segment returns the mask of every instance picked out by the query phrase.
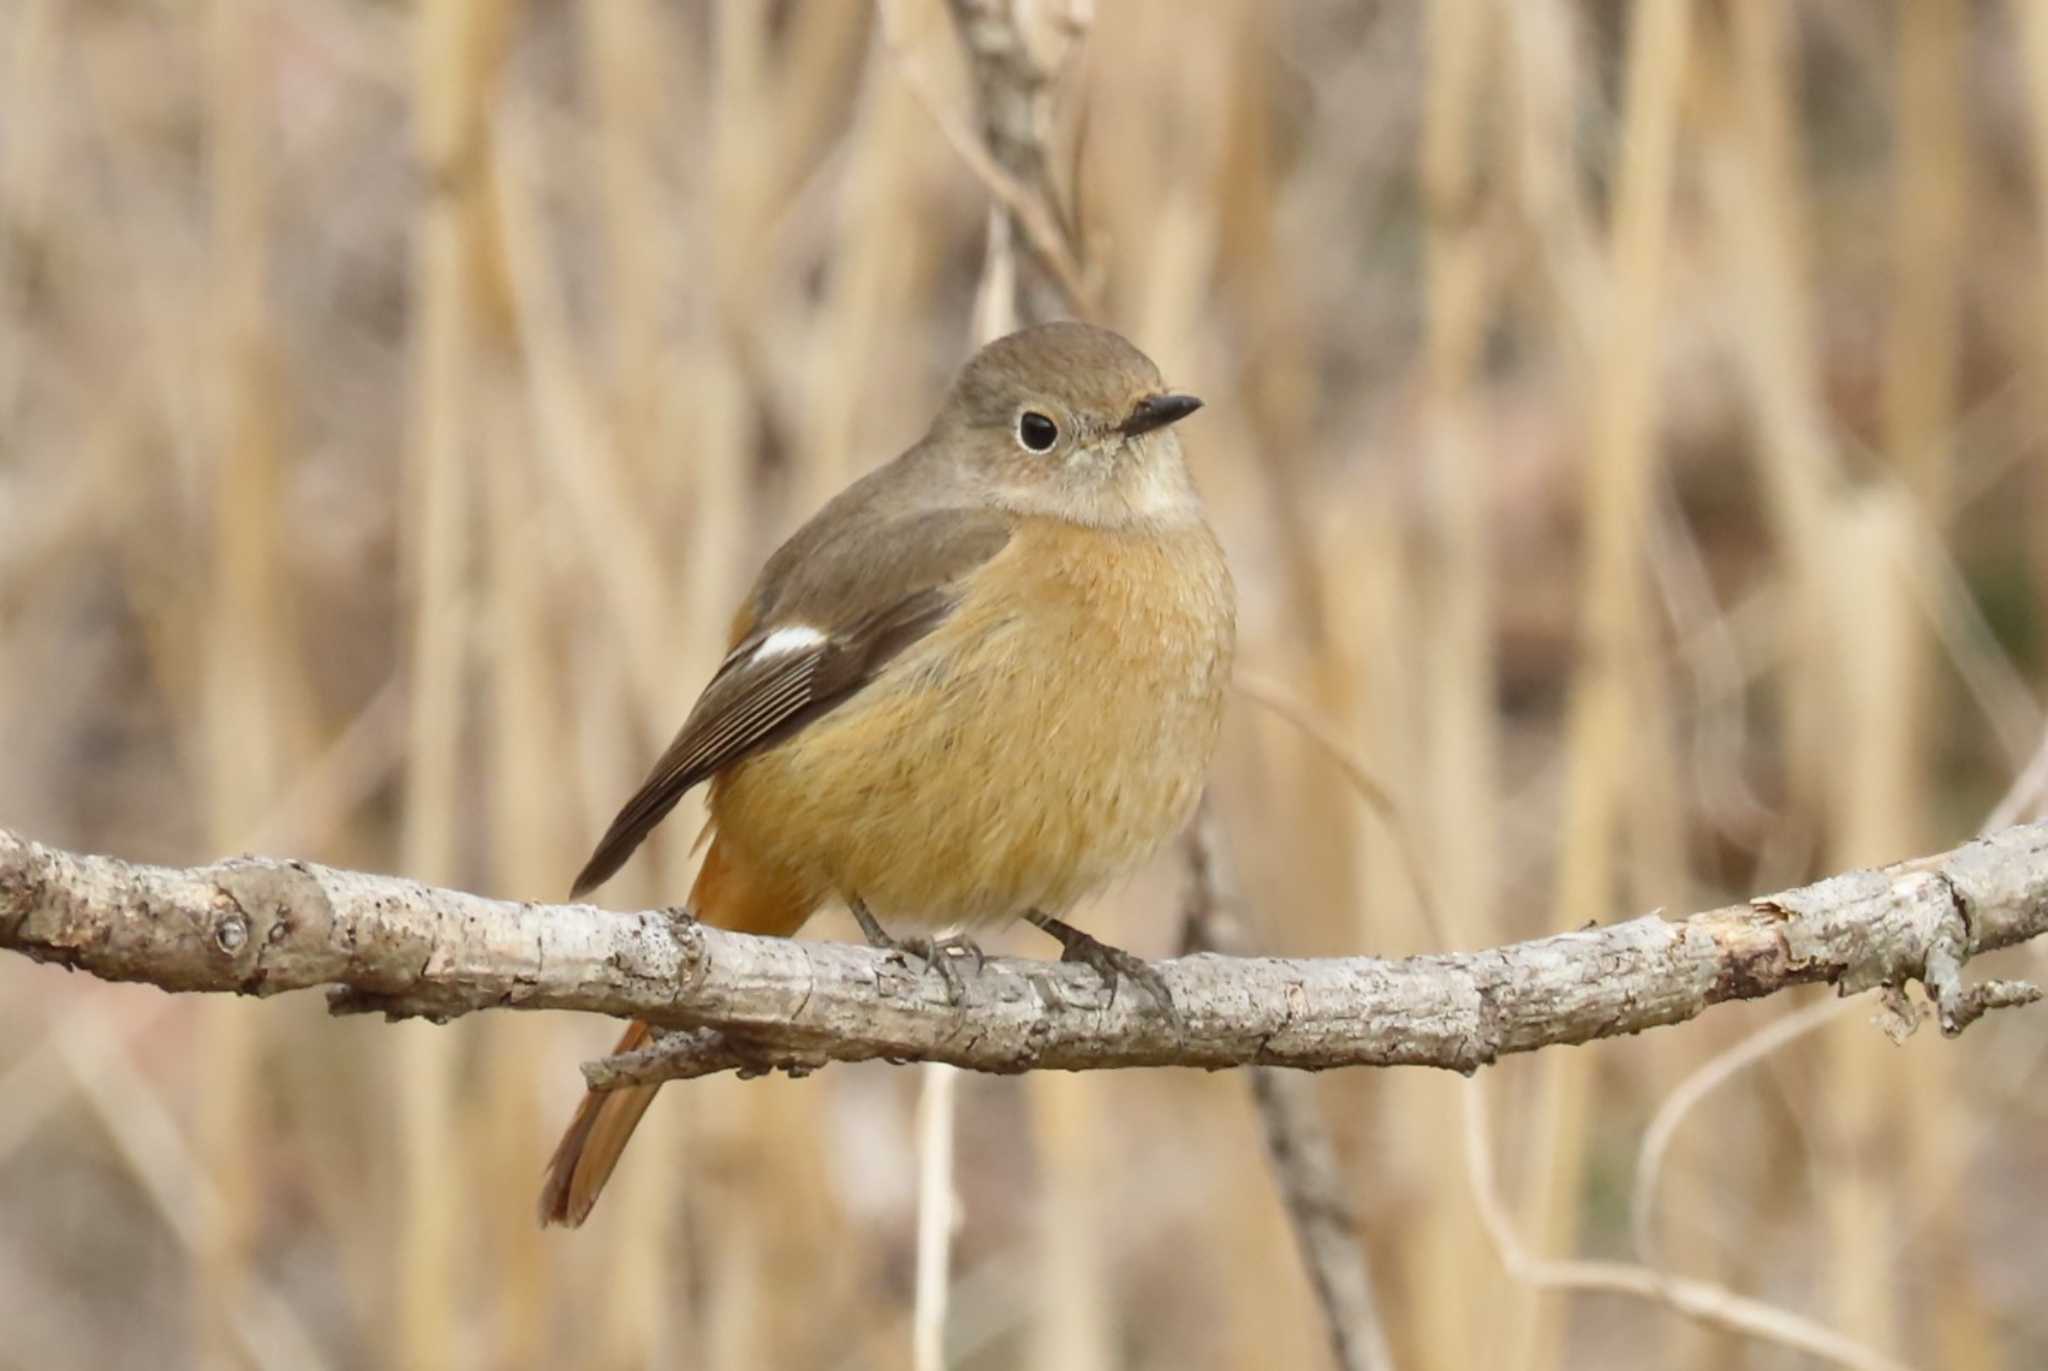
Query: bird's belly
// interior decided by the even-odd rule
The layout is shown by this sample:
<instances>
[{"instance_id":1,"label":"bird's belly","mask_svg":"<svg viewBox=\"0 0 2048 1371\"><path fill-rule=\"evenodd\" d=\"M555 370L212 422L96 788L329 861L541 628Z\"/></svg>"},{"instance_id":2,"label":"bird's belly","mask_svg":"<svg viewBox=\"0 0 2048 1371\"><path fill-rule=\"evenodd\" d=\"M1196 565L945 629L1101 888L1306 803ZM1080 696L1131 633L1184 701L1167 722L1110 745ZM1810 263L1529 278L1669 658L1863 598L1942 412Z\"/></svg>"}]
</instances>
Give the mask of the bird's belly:
<instances>
[{"instance_id":1,"label":"bird's belly","mask_svg":"<svg viewBox=\"0 0 2048 1371\"><path fill-rule=\"evenodd\" d=\"M980 588L950 620L849 703L723 777L712 798L715 821L749 851L799 877L822 895L862 899L884 922L983 925L1036 909L1056 914L1144 860L1183 826L1197 801L1217 734L1232 644L1229 589L1219 558L1191 581L1170 563L1166 582L1134 566L1088 567L1085 577L1062 576L1059 560L1027 545L1029 576Z\"/></svg>"}]
</instances>

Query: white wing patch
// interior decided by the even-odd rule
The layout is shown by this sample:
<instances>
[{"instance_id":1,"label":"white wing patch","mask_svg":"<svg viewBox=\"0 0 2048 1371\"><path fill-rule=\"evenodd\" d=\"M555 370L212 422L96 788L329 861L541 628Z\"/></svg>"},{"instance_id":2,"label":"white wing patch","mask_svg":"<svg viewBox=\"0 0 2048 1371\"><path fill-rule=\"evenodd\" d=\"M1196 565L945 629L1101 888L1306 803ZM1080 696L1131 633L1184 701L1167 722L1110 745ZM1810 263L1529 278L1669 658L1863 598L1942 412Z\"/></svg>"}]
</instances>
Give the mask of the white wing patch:
<instances>
[{"instance_id":1,"label":"white wing patch","mask_svg":"<svg viewBox=\"0 0 2048 1371\"><path fill-rule=\"evenodd\" d=\"M819 630L806 625L792 625L776 629L763 639L751 656L752 661L760 661L824 644L828 636Z\"/></svg>"}]
</instances>

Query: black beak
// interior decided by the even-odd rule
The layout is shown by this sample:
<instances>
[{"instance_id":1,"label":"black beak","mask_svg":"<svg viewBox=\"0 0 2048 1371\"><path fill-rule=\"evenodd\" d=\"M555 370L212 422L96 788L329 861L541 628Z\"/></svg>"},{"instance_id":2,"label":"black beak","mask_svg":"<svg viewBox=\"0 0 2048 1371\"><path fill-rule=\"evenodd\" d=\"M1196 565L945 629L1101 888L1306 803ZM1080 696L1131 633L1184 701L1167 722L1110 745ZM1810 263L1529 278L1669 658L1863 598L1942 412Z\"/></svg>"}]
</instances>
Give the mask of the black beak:
<instances>
[{"instance_id":1,"label":"black beak","mask_svg":"<svg viewBox=\"0 0 2048 1371\"><path fill-rule=\"evenodd\" d=\"M1202 407L1203 402L1194 396L1182 394L1163 394L1148 397L1138 402L1128 417L1119 427L1119 432L1126 436L1137 436L1166 426L1186 417Z\"/></svg>"}]
</instances>

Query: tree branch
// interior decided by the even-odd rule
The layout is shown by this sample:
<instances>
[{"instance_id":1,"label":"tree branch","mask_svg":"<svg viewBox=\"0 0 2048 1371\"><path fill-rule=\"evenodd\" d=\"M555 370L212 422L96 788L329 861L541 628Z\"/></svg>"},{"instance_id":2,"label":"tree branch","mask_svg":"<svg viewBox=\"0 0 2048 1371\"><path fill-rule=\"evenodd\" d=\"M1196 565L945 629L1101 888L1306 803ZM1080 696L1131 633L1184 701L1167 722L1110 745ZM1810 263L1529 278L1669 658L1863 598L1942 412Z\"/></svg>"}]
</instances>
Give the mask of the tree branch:
<instances>
[{"instance_id":1,"label":"tree branch","mask_svg":"<svg viewBox=\"0 0 2048 1371\"><path fill-rule=\"evenodd\" d=\"M2032 986L1997 981L1965 988L1960 971L1970 957L2048 932L2048 824L2031 824L1879 871L1860 871L1679 921L1650 916L1479 952L1412 957L1293 960L1196 955L1159 964L1181 1012L1173 1018L1136 990L1109 996L1091 970L1073 965L993 958L953 1005L940 978L898 955L849 945L746 936L703 926L679 911L626 911L505 901L292 860L243 858L182 871L67 853L0 830L0 946L112 980L147 982L168 990L263 994L335 986L334 1009L443 1019L485 1008L581 1009L693 1031L586 1070L601 1087L735 1070L810 1069L835 1060L936 1060L983 1072L1131 1067L1430 1065L1468 1072L1507 1054L1616 1036L1689 1019L1723 1000L1759 998L1799 984L1834 983L1844 994L1922 980L1945 1033L1958 1033L1985 1010L2037 999Z\"/></svg>"}]
</instances>

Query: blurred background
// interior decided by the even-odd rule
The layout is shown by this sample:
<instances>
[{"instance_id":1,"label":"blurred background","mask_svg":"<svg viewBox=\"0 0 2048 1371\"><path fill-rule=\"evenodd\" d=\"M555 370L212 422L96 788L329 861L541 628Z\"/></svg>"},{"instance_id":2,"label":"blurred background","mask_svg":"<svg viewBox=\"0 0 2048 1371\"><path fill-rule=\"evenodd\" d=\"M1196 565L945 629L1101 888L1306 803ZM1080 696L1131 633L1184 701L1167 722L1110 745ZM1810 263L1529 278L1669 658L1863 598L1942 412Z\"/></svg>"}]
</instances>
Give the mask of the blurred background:
<instances>
[{"instance_id":1,"label":"blurred background","mask_svg":"<svg viewBox=\"0 0 2048 1371\"><path fill-rule=\"evenodd\" d=\"M1264 950L1299 955L1478 947L1657 908L1680 912L1959 842L1983 824L2041 744L2047 554L2048 4L1954 0L1469 0L1368 4L1123 1L1101 5L1062 87L1050 146L1068 177L1100 311L1209 405L1183 436L1243 589L1241 683L1213 786ZM975 125L957 37L940 5L681 1L0 0L0 823L48 842L180 865L255 850L390 871L515 898L554 899L716 664L731 607L768 551L830 492L915 439L969 341L990 200L939 122ZM0 1367L870 1367L906 1365L915 1213L914 1072L878 1067L668 1089L587 1229L541 1234L531 1216L543 1159L615 1024L509 1013L438 1028L328 1019L318 998L212 1002L114 986L0 959ZM1755 1056L1675 1132L1647 1212L1630 1201L1644 1130L1681 1081L1814 999L1788 995L1631 1040L1513 1060L1485 1074L1495 1164L1520 1241L1544 1256L1646 1256L1813 1319L1905 1364L1961 1370L2048 1365L2048 1064L2041 1011L1994 1015L1959 1041L1886 1042L1860 1007ZM961 1080L952 1362L973 1369L1320 1367L1330 1356L1239 1074ZM1474 1207L1458 1078L1408 1070L1318 1080L1369 1243L1392 1347L1403 1368L1792 1367L1814 1363L1632 1299L1538 1292L1506 1271ZM1177 945L1183 873L1171 856L1082 916L1097 933L1149 955ZM673 902L687 889L695 800L604 894L617 905ZM1361 802L1331 744L1393 794L1399 828Z\"/></svg>"}]
</instances>

